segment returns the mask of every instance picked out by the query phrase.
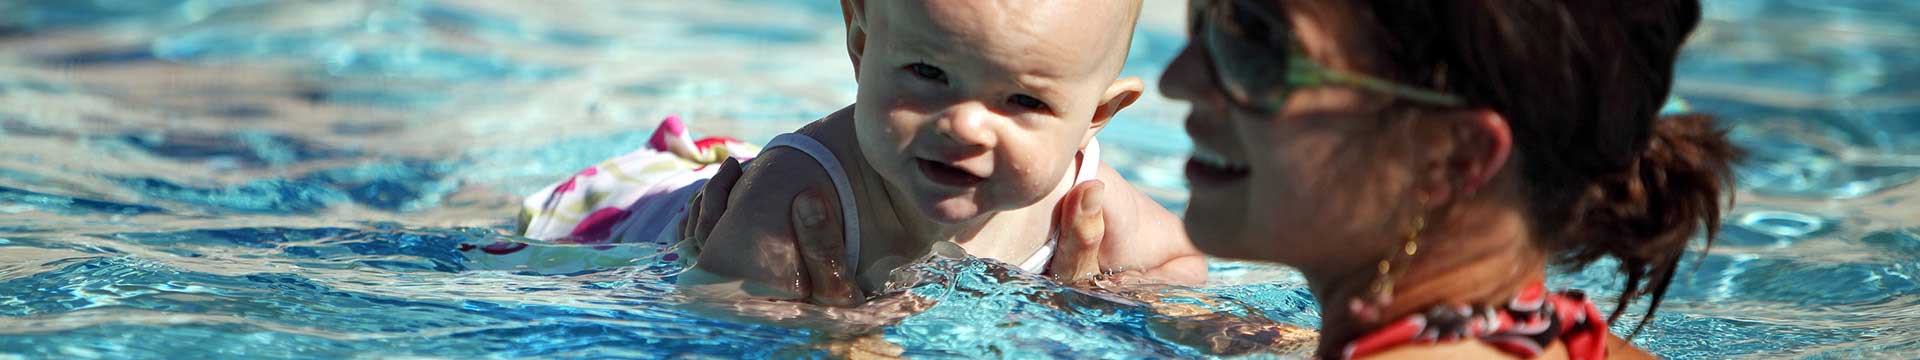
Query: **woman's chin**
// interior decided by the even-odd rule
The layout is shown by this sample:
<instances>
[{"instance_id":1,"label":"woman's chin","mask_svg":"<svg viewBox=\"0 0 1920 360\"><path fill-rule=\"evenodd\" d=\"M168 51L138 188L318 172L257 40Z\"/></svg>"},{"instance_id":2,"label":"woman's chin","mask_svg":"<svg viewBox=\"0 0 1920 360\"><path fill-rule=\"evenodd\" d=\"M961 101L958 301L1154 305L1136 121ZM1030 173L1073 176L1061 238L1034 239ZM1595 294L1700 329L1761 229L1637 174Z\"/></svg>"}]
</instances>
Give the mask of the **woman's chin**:
<instances>
[{"instance_id":1,"label":"woman's chin","mask_svg":"<svg viewBox=\"0 0 1920 360\"><path fill-rule=\"evenodd\" d=\"M1224 189L1195 189L1184 212L1183 221L1188 234L1198 249L1211 256L1249 256L1242 245L1252 239L1242 239L1246 234L1249 226L1246 222L1248 215L1246 211L1244 193L1232 191L1219 191Z\"/></svg>"},{"instance_id":2,"label":"woman's chin","mask_svg":"<svg viewBox=\"0 0 1920 360\"><path fill-rule=\"evenodd\" d=\"M1198 249L1210 255L1233 254L1234 247L1239 240L1240 232L1243 225L1236 221L1238 217L1229 218L1223 214L1213 214L1204 211L1196 212L1191 206L1184 217L1184 224L1190 238Z\"/></svg>"}]
</instances>

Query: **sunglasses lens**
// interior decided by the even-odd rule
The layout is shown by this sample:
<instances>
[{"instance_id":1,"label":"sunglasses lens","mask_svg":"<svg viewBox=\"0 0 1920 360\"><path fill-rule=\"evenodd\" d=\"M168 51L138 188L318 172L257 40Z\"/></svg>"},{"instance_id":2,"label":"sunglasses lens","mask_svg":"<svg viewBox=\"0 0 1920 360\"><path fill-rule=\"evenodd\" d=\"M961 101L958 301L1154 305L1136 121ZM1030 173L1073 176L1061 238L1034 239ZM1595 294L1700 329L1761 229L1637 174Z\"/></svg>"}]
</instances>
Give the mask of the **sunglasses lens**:
<instances>
[{"instance_id":1,"label":"sunglasses lens","mask_svg":"<svg viewBox=\"0 0 1920 360\"><path fill-rule=\"evenodd\" d=\"M1209 10L1204 18L1204 40L1221 84L1236 102L1263 108L1278 101L1286 79L1288 48L1285 44L1290 35L1287 25L1270 16L1265 16L1267 11L1245 1L1229 0Z\"/></svg>"}]
</instances>

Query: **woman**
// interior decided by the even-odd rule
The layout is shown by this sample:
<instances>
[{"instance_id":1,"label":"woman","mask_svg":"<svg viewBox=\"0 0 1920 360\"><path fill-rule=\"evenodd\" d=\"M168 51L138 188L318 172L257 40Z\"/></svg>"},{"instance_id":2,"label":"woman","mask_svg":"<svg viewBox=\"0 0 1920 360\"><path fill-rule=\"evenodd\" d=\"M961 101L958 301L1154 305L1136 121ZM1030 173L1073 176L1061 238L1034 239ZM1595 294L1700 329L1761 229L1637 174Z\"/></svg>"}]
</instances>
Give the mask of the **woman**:
<instances>
[{"instance_id":1,"label":"woman","mask_svg":"<svg viewBox=\"0 0 1920 360\"><path fill-rule=\"evenodd\" d=\"M1350 1L1194 0L1191 41L1162 77L1162 92L1194 105L1186 124L1197 146L1187 171L1194 191L1185 217L1193 240L1208 254L1281 262L1301 270L1322 307L1321 356L1386 358L1533 357L1584 359L1645 356L1605 330L1632 299L1649 294L1655 311L1690 237L1704 225L1710 243L1719 222L1720 197L1730 184L1729 163L1738 153L1706 116L1656 118L1669 91L1677 51L1700 18L1698 1ZM1621 304L1606 318L1579 292L1547 294L1541 288L1548 263L1584 265L1603 257L1616 257L1627 280Z\"/></svg>"},{"instance_id":2,"label":"woman","mask_svg":"<svg viewBox=\"0 0 1920 360\"><path fill-rule=\"evenodd\" d=\"M1187 170L1194 191L1185 217L1191 237L1207 254L1277 262L1300 269L1323 309L1318 355L1329 358L1632 358L1649 356L1606 331L1631 300L1648 295L1653 315L1691 236L1704 226L1709 244L1718 225L1721 196L1730 188L1729 163L1740 154L1705 116L1656 117L1667 96L1679 47L1699 20L1698 1L1341 1L1193 0L1190 44L1172 63L1160 83L1164 94L1193 104L1187 124L1197 148ZM1586 265L1602 257L1616 257L1626 281L1621 303L1606 317L1577 291L1547 293L1542 286L1548 264ZM833 229L796 222L801 247L832 246ZM1082 229L1099 227L1098 216L1082 216L1063 209ZM1081 254L1061 258L1074 263L1094 261Z\"/></svg>"}]
</instances>

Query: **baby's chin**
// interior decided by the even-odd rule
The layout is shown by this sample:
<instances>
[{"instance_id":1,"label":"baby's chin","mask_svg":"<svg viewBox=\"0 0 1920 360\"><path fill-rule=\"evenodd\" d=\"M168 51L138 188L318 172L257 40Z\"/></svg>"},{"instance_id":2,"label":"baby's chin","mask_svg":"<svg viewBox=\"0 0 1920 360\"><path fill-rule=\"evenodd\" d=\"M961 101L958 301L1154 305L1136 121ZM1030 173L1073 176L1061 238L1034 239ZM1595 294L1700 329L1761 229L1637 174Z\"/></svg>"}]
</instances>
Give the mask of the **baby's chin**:
<instances>
[{"instance_id":1,"label":"baby's chin","mask_svg":"<svg viewBox=\"0 0 1920 360\"><path fill-rule=\"evenodd\" d=\"M958 224L965 223L978 218L986 213L986 208L971 194L957 196L935 196L923 195L919 200L919 210L924 217L932 221L944 224Z\"/></svg>"}]
</instances>

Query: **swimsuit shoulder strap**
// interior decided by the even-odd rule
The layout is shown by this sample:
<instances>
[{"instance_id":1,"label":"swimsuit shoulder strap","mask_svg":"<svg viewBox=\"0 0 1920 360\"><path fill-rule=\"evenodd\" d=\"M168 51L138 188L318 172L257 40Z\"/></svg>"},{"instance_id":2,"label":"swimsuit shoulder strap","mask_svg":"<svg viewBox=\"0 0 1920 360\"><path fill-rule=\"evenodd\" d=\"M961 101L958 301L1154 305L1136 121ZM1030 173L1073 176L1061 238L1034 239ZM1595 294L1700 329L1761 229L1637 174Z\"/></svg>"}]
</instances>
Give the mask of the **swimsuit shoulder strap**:
<instances>
[{"instance_id":1,"label":"swimsuit shoulder strap","mask_svg":"<svg viewBox=\"0 0 1920 360\"><path fill-rule=\"evenodd\" d=\"M853 192L844 167L824 144L806 135L798 133L785 133L774 137L764 148L763 152L779 147L786 147L801 151L809 156L822 166L829 176L838 195L846 245L848 278L852 279L859 262L860 241L858 220L859 216Z\"/></svg>"},{"instance_id":2,"label":"swimsuit shoulder strap","mask_svg":"<svg viewBox=\"0 0 1920 360\"><path fill-rule=\"evenodd\" d=\"M1024 261L1019 265L1021 269L1037 274L1043 273L1051 260L1054 250L1058 246L1059 230L1063 224L1054 224L1054 228L1050 233L1048 240ZM1100 147L1097 139L1088 143L1086 147L1081 150L1078 166L1074 180L1075 185L1096 179L1098 175L1100 166Z\"/></svg>"},{"instance_id":3,"label":"swimsuit shoulder strap","mask_svg":"<svg viewBox=\"0 0 1920 360\"><path fill-rule=\"evenodd\" d=\"M1089 142L1087 146L1082 149L1080 153L1079 168L1076 174L1075 181L1075 185L1096 179L1098 175L1101 163L1100 156L1101 151L1099 141L1096 139Z\"/></svg>"}]
</instances>

